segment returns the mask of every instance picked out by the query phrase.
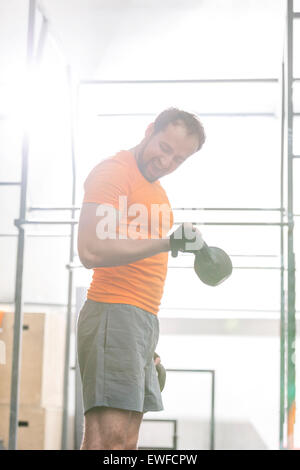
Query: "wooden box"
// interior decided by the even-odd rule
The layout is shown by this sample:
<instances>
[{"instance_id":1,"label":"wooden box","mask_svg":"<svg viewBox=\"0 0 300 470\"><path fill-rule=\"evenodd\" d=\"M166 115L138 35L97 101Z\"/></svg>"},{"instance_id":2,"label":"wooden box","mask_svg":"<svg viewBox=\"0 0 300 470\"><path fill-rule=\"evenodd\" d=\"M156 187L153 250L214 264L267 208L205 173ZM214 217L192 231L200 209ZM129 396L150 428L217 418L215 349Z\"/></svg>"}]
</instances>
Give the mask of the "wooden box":
<instances>
[{"instance_id":1,"label":"wooden box","mask_svg":"<svg viewBox=\"0 0 300 470\"><path fill-rule=\"evenodd\" d=\"M23 321L22 349L21 356L20 388L19 401L20 405L28 405L38 407L63 407L63 383L65 348L65 316L61 314L29 313L25 313ZM0 337L1 345L5 344L5 353L6 359L5 364L0 363L0 404L7 405L10 403L10 396L13 341L13 333L14 313L5 313L2 319L2 323L0 327Z\"/></svg>"},{"instance_id":2,"label":"wooden box","mask_svg":"<svg viewBox=\"0 0 300 470\"><path fill-rule=\"evenodd\" d=\"M19 406L17 450L60 450L61 446L62 416L62 408L46 408L26 406ZM10 409L9 405L0 405L0 440L3 440L4 447L8 450L9 436L9 421Z\"/></svg>"}]
</instances>

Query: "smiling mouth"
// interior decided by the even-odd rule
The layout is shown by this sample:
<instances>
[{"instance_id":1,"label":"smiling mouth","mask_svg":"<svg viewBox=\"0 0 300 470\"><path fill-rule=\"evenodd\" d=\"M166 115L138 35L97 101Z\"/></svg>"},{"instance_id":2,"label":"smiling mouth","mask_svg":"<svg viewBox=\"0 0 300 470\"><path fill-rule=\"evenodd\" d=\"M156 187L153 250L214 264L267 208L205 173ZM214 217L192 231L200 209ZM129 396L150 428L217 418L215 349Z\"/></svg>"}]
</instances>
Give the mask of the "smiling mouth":
<instances>
[{"instance_id":1,"label":"smiling mouth","mask_svg":"<svg viewBox=\"0 0 300 470\"><path fill-rule=\"evenodd\" d=\"M165 169L163 168L158 167L155 163L156 162L152 160L151 162L152 166L156 172L164 172Z\"/></svg>"},{"instance_id":2,"label":"smiling mouth","mask_svg":"<svg viewBox=\"0 0 300 470\"><path fill-rule=\"evenodd\" d=\"M148 175L152 181L154 181L162 177L167 173L165 168L159 168L155 163L155 159L152 159L152 160L148 162L148 164L146 168Z\"/></svg>"},{"instance_id":3,"label":"smiling mouth","mask_svg":"<svg viewBox=\"0 0 300 470\"><path fill-rule=\"evenodd\" d=\"M157 167L153 162L152 164L152 168L156 173L161 172L161 169Z\"/></svg>"}]
</instances>

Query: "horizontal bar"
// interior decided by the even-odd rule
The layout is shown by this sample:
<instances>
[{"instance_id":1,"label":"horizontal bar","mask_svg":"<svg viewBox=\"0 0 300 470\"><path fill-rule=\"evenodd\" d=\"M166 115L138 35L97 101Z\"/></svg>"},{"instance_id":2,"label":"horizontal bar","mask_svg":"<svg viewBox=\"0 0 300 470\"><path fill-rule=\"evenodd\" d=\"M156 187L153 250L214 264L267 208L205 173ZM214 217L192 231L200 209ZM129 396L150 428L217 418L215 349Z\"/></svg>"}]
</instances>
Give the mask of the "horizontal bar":
<instances>
[{"instance_id":1,"label":"horizontal bar","mask_svg":"<svg viewBox=\"0 0 300 470\"><path fill-rule=\"evenodd\" d=\"M43 233L31 234L27 233L26 236L27 237L47 237L51 238L62 237L70 237L70 234L48 234ZM0 234L0 237L11 237L16 238L20 235L16 234Z\"/></svg>"},{"instance_id":2,"label":"horizontal bar","mask_svg":"<svg viewBox=\"0 0 300 470\"><path fill-rule=\"evenodd\" d=\"M179 208L172 208L172 210L190 210L209 211L280 211L285 212L285 209L277 208L225 208L213 208L215 207L209 208L197 208L192 207L192 208L185 207Z\"/></svg>"},{"instance_id":3,"label":"horizontal bar","mask_svg":"<svg viewBox=\"0 0 300 470\"><path fill-rule=\"evenodd\" d=\"M232 254L229 256L234 257L246 257L250 258L255 257L259 257L266 258L264 257L275 258L279 258L280 256L280 254L276 255L262 254L257 255L255 254Z\"/></svg>"},{"instance_id":4,"label":"horizontal bar","mask_svg":"<svg viewBox=\"0 0 300 470\"><path fill-rule=\"evenodd\" d=\"M263 222L189 222L195 225L199 225L230 226L288 226L288 223L281 223L279 222L275 223L269 222L271 223ZM78 221L73 219L69 220L60 221L42 220L25 220L15 219L15 225L18 226L31 224L34 225L44 224L55 225L67 225L78 224ZM179 225L184 222L174 222L175 225Z\"/></svg>"},{"instance_id":5,"label":"horizontal bar","mask_svg":"<svg viewBox=\"0 0 300 470\"><path fill-rule=\"evenodd\" d=\"M294 12L293 16L295 19L299 19L300 17L300 12Z\"/></svg>"},{"instance_id":6,"label":"horizontal bar","mask_svg":"<svg viewBox=\"0 0 300 470\"><path fill-rule=\"evenodd\" d=\"M280 310L266 309L259 309L229 308L228 309L222 308L212 308L190 307L172 307L160 306L160 310L172 310L176 311L180 310L195 311L199 311L203 312L207 311L212 312L232 312L239 313L237 312L252 313L273 313L280 314ZM61 307L65 307L68 305L65 303L45 303L32 301L32 302L26 300L25 305L48 306ZM0 302L0 304L9 304L14 305L14 300L9 301L4 301ZM300 310L296 310L296 314L300 314ZM77 305L75 303L71 305L74 307ZM162 318L167 318L166 316Z\"/></svg>"},{"instance_id":7,"label":"horizontal bar","mask_svg":"<svg viewBox=\"0 0 300 470\"><path fill-rule=\"evenodd\" d=\"M35 207L30 207L29 206L28 211L47 211L67 210L79 210L82 208L78 206L67 206L53 207L41 206L37 207L33 206Z\"/></svg>"},{"instance_id":8,"label":"horizontal bar","mask_svg":"<svg viewBox=\"0 0 300 470\"><path fill-rule=\"evenodd\" d=\"M0 186L20 186L21 184L21 182L0 182Z\"/></svg>"},{"instance_id":9,"label":"horizontal bar","mask_svg":"<svg viewBox=\"0 0 300 470\"><path fill-rule=\"evenodd\" d=\"M34 237L51 238L68 238L72 235L68 234L26 234L27 237Z\"/></svg>"},{"instance_id":10,"label":"horizontal bar","mask_svg":"<svg viewBox=\"0 0 300 470\"><path fill-rule=\"evenodd\" d=\"M29 225L44 225L42 224L51 225L67 225L78 224L78 221L74 220L57 221L45 220L25 220L15 219L15 224L16 226Z\"/></svg>"},{"instance_id":11,"label":"horizontal bar","mask_svg":"<svg viewBox=\"0 0 300 470\"><path fill-rule=\"evenodd\" d=\"M250 312L259 313L276 313L280 314L280 310L266 309L259 309L229 308L211 308L189 307L168 307L160 306L160 310L175 310L175 311L179 310L198 311L225 312L243 312L252 313ZM300 310L296 312L300 313ZM165 318L167 317L162 317Z\"/></svg>"},{"instance_id":12,"label":"horizontal bar","mask_svg":"<svg viewBox=\"0 0 300 470\"><path fill-rule=\"evenodd\" d=\"M225 79L194 79L162 80L104 80L84 79L79 82L80 85L84 85L115 84L184 84L184 83L188 84L213 83L277 83L279 82L278 78L229 78Z\"/></svg>"},{"instance_id":13,"label":"horizontal bar","mask_svg":"<svg viewBox=\"0 0 300 470\"><path fill-rule=\"evenodd\" d=\"M255 267L246 266L242 267L234 267L235 271L237 269L245 269L249 270L253 269L257 270L261 269L268 270L279 270L288 271L288 270L279 266L277 267L267 267L269 266Z\"/></svg>"},{"instance_id":14,"label":"horizontal bar","mask_svg":"<svg viewBox=\"0 0 300 470\"><path fill-rule=\"evenodd\" d=\"M273 267L263 266L257 267L253 266L249 267L247 266L241 267L233 266L233 270L237 270L242 269L248 270L252 269L259 270L259 269L264 270L281 270L287 271L287 269L284 269L280 267ZM169 265L168 268L175 269L194 269L194 266L175 266Z\"/></svg>"},{"instance_id":15,"label":"horizontal bar","mask_svg":"<svg viewBox=\"0 0 300 470\"><path fill-rule=\"evenodd\" d=\"M144 421L153 422L170 422L175 423L178 421L175 419L149 419L151 418L147 419L148 418L144 419L143 418L143 423Z\"/></svg>"},{"instance_id":16,"label":"horizontal bar","mask_svg":"<svg viewBox=\"0 0 300 470\"><path fill-rule=\"evenodd\" d=\"M25 305L45 306L56 307L66 307L69 305L66 303L58 303L42 302L44 303L38 302L33 302L27 301L29 302L24 302ZM71 305L73 306L72 307L76 308L76 303L75 303ZM12 303L14 303L13 301Z\"/></svg>"},{"instance_id":17,"label":"horizontal bar","mask_svg":"<svg viewBox=\"0 0 300 470\"><path fill-rule=\"evenodd\" d=\"M294 160L295 159L299 159L300 157L300 155L293 155Z\"/></svg>"},{"instance_id":18,"label":"horizontal bar","mask_svg":"<svg viewBox=\"0 0 300 470\"><path fill-rule=\"evenodd\" d=\"M201 211L274 211L285 212L285 209L277 208L225 208L227 207L217 208L213 207L209 208L203 207L204 208L192 207L176 207L171 210L178 210L182 211L186 210ZM62 206L56 207L40 206L38 207L34 206L28 208L28 211L40 211L47 210L51 211L62 210L79 210L82 208L79 206Z\"/></svg>"},{"instance_id":19,"label":"horizontal bar","mask_svg":"<svg viewBox=\"0 0 300 470\"><path fill-rule=\"evenodd\" d=\"M70 264L70 263L65 265L66 269L79 269L84 268L84 266L80 264L74 264L76 263Z\"/></svg>"},{"instance_id":20,"label":"horizontal bar","mask_svg":"<svg viewBox=\"0 0 300 470\"><path fill-rule=\"evenodd\" d=\"M0 234L0 238L1 237L5 238L4 237L10 238L8 237L18 237L18 234L10 234L2 233L4 234Z\"/></svg>"},{"instance_id":21,"label":"horizontal bar","mask_svg":"<svg viewBox=\"0 0 300 470\"><path fill-rule=\"evenodd\" d=\"M256 112L250 113L244 112L246 113L230 112L232 113L226 112L212 112L210 113L196 112L197 115L201 117L275 117L277 113L262 113ZM157 115L157 113L102 113L97 115L97 117L152 117Z\"/></svg>"},{"instance_id":22,"label":"horizontal bar","mask_svg":"<svg viewBox=\"0 0 300 470\"><path fill-rule=\"evenodd\" d=\"M165 370L168 372L188 372L205 373L209 373L214 374L216 370L204 369L170 369L169 368Z\"/></svg>"},{"instance_id":23,"label":"horizontal bar","mask_svg":"<svg viewBox=\"0 0 300 470\"><path fill-rule=\"evenodd\" d=\"M194 225L205 225L226 226L276 226L288 226L288 223L274 222L275 223L271 222L270 223L266 222L194 222L189 221L189 223L191 223ZM181 221L177 222L177 221L173 224L180 225L186 222Z\"/></svg>"},{"instance_id":24,"label":"horizontal bar","mask_svg":"<svg viewBox=\"0 0 300 470\"><path fill-rule=\"evenodd\" d=\"M280 270L287 271L287 269L284 269L280 267L271 267L265 266L267 267L261 266L257 267L253 266L248 267L248 266L241 267L237 267L233 266L234 271L235 270L242 269L251 270L249 269L262 270ZM67 264L66 267L68 269L77 269L84 268L84 266L80 264ZM173 269L194 269L194 266L177 266L169 265L168 268Z\"/></svg>"},{"instance_id":25,"label":"horizontal bar","mask_svg":"<svg viewBox=\"0 0 300 470\"><path fill-rule=\"evenodd\" d=\"M265 258L267 257L272 258L279 258L280 256L280 254L276 255L264 254L230 254L231 257L243 257L252 258L256 257ZM181 252L181 256L190 257L192 256L192 254L187 252L188 253Z\"/></svg>"}]
</instances>

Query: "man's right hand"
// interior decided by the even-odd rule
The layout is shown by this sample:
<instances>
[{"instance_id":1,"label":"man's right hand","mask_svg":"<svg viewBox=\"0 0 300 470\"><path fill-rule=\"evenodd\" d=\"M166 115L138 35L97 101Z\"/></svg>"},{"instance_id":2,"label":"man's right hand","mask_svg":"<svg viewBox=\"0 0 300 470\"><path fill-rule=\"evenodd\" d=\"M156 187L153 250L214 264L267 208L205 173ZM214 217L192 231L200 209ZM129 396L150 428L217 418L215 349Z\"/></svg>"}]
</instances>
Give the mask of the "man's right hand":
<instances>
[{"instance_id":1,"label":"man's right hand","mask_svg":"<svg viewBox=\"0 0 300 470\"><path fill-rule=\"evenodd\" d=\"M194 226L190 223L186 222L181 225L171 234L170 239L170 243L171 253L173 257L177 257L178 251L185 252L189 252L194 253L202 249L204 242L201 232Z\"/></svg>"}]
</instances>

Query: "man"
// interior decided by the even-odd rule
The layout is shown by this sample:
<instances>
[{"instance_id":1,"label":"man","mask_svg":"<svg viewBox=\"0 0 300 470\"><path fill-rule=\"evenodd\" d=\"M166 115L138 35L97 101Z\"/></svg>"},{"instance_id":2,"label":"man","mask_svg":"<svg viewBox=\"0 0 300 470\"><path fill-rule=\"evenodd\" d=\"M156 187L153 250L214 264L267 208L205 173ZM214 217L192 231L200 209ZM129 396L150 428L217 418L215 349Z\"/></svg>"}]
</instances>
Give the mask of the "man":
<instances>
[{"instance_id":1,"label":"man","mask_svg":"<svg viewBox=\"0 0 300 470\"><path fill-rule=\"evenodd\" d=\"M81 449L136 449L140 425L145 411L161 411L163 407L153 356L158 341L159 327L157 315L167 271L168 250L191 251L202 248L203 242L200 232L190 225L185 228L190 230L183 233L181 226L170 237L166 236L173 224L173 214L166 194L158 180L176 169L201 148L205 140L203 127L196 116L175 108L171 108L162 112L146 130L144 139L136 146L103 161L92 170L84 184L85 193L79 222L78 241L78 251L82 264L89 269L94 269L93 279L78 320L77 331L78 357L82 381L85 418L85 432Z\"/></svg>"}]
</instances>

